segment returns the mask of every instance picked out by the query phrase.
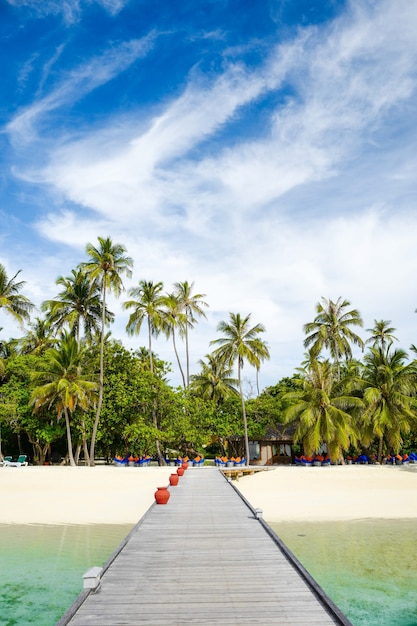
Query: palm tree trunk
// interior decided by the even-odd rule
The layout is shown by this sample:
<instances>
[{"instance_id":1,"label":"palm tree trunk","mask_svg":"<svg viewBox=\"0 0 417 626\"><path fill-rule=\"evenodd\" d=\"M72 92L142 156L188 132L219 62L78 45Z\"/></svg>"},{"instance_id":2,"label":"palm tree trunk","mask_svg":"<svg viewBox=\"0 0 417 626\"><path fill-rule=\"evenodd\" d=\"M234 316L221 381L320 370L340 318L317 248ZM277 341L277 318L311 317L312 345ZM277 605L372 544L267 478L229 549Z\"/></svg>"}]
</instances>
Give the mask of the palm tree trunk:
<instances>
[{"instance_id":1,"label":"palm tree trunk","mask_svg":"<svg viewBox=\"0 0 417 626\"><path fill-rule=\"evenodd\" d=\"M185 328L185 332L186 352L186 366L187 380L186 378L187 384L187 389L189 386L190 379L189 372L189 354L188 335L188 328L186 324Z\"/></svg>"},{"instance_id":2,"label":"palm tree trunk","mask_svg":"<svg viewBox=\"0 0 417 626\"><path fill-rule=\"evenodd\" d=\"M378 460L379 464L382 464L382 458L383 442L383 438L382 435L379 439L378 454Z\"/></svg>"},{"instance_id":3,"label":"palm tree trunk","mask_svg":"<svg viewBox=\"0 0 417 626\"><path fill-rule=\"evenodd\" d=\"M67 408L65 406L64 408L64 413L66 426L67 438L68 452L70 463L70 465L74 467L76 466L73 454L72 447L72 439L71 435L70 424Z\"/></svg>"},{"instance_id":4,"label":"palm tree trunk","mask_svg":"<svg viewBox=\"0 0 417 626\"><path fill-rule=\"evenodd\" d=\"M150 319L148 315L147 319L148 325L148 342L149 350L150 370L152 374L153 372L153 359L152 354L151 335L151 328Z\"/></svg>"},{"instance_id":5,"label":"palm tree trunk","mask_svg":"<svg viewBox=\"0 0 417 626\"><path fill-rule=\"evenodd\" d=\"M103 277L102 319L102 323L100 345L99 381L99 394L97 408L91 439L90 450L89 465L94 467L95 444L103 399L104 379L104 349L105 327L106 292L105 277Z\"/></svg>"},{"instance_id":6,"label":"palm tree trunk","mask_svg":"<svg viewBox=\"0 0 417 626\"><path fill-rule=\"evenodd\" d=\"M246 461L246 466L249 466L250 457L249 450L248 430L247 427L247 419L243 391L241 377L241 367L240 362L238 356L238 375L239 387L241 399L242 407L242 411L244 426L245 453Z\"/></svg>"},{"instance_id":7,"label":"palm tree trunk","mask_svg":"<svg viewBox=\"0 0 417 626\"><path fill-rule=\"evenodd\" d=\"M186 382L182 366L179 357L176 345L175 335L175 331L173 327L172 332L174 350L177 360L180 372L182 377L184 389L186 388Z\"/></svg>"}]
</instances>

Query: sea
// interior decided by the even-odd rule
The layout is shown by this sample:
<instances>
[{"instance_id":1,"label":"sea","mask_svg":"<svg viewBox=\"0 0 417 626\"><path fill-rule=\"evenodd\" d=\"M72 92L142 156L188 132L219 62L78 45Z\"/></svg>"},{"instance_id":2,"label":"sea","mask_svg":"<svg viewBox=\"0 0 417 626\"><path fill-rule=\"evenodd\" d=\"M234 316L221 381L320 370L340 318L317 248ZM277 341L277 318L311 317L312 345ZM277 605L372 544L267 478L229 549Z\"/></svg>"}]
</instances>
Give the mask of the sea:
<instances>
[{"instance_id":1,"label":"sea","mask_svg":"<svg viewBox=\"0 0 417 626\"><path fill-rule=\"evenodd\" d=\"M417 520L361 520L359 521L311 523L305 522L270 524L274 530L355 626L417 626ZM0 525L0 626L54 626L82 590L82 576L92 565L103 565L130 531L131 525L15 525Z\"/></svg>"},{"instance_id":2,"label":"sea","mask_svg":"<svg viewBox=\"0 0 417 626\"><path fill-rule=\"evenodd\" d=\"M269 524L329 596L355 626L417 626L417 520L368 519L355 521L308 523L301 522Z\"/></svg>"},{"instance_id":3,"label":"sea","mask_svg":"<svg viewBox=\"0 0 417 626\"><path fill-rule=\"evenodd\" d=\"M102 566L132 529L132 525L35 525L0 524L0 626L54 626L79 595L83 588L83 574L92 566Z\"/></svg>"}]
</instances>

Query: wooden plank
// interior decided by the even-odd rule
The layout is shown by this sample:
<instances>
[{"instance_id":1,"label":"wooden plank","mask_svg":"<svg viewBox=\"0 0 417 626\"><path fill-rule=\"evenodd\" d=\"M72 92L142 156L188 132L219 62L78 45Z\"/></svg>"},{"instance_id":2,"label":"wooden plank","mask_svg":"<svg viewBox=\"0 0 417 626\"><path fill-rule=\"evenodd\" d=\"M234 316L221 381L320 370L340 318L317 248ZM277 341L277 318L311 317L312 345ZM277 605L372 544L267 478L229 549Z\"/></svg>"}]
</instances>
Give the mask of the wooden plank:
<instances>
[{"instance_id":1,"label":"wooden plank","mask_svg":"<svg viewBox=\"0 0 417 626\"><path fill-rule=\"evenodd\" d=\"M244 501L217 468L201 468L200 471L186 471L178 486L170 488L171 497L167 505L154 505L132 534L124 547L103 575L100 588L77 606L75 615L67 621L59 621L59 626L66 624L73 626L122 626L126 624L171 625L211 624L242 626L249 624L315 625L348 624L337 620L321 602L304 578L291 564Z\"/></svg>"}]
</instances>

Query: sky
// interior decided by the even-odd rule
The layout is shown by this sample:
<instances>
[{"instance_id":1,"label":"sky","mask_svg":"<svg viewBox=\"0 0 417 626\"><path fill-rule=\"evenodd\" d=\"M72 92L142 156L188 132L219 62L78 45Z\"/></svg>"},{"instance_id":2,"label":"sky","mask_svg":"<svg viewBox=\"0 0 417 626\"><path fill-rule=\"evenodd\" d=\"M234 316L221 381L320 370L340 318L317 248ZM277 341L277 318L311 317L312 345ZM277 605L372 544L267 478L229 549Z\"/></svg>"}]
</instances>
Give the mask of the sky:
<instances>
[{"instance_id":1,"label":"sky","mask_svg":"<svg viewBox=\"0 0 417 626\"><path fill-rule=\"evenodd\" d=\"M133 277L124 281L126 292L110 304L117 317L111 333L128 347L146 346L145 327L139 337L128 338L125 329L129 313L121 309L128 290L142 280L161 282L168 293L176 282L191 281L209 306L190 337L191 371L198 372L198 361L211 351L218 323L229 319L229 313L251 314L251 324L263 323L271 357L260 369L260 387L273 385L284 376L291 376L305 357L303 324L314 320L317 301L342 297L361 313L365 327L358 332L365 340L376 320L391 320L401 348L417 343L417 210L417 4L408 0L33 0L0 0L0 34L2 66L0 101L0 260L11 277L20 269L19 278L25 281L24 293L37 306L60 292L55 281L86 260L85 245L105 236L123 245L134 260ZM180 384L171 344L162 337L153 343L156 354L173 363L172 384ZM20 336L23 331L0 309L1 337ZM244 372L248 389L254 384L255 371L246 364Z\"/></svg>"}]
</instances>

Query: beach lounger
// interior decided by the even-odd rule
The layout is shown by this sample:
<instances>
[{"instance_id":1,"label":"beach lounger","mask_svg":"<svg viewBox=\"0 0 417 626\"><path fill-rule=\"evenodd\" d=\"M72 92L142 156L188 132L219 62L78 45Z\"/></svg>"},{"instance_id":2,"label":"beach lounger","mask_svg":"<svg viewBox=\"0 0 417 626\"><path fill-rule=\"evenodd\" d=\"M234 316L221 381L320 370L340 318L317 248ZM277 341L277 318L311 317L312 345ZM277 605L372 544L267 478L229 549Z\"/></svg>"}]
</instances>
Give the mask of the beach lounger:
<instances>
[{"instance_id":1,"label":"beach lounger","mask_svg":"<svg viewBox=\"0 0 417 626\"><path fill-rule=\"evenodd\" d=\"M115 457L113 459L114 464L118 467L124 466L124 467L128 466L128 457L123 458Z\"/></svg>"},{"instance_id":2,"label":"beach lounger","mask_svg":"<svg viewBox=\"0 0 417 626\"><path fill-rule=\"evenodd\" d=\"M16 462L10 461L5 461L4 464L5 467L16 467L27 466L28 464L27 460L27 455L19 455L19 456Z\"/></svg>"},{"instance_id":3,"label":"beach lounger","mask_svg":"<svg viewBox=\"0 0 417 626\"><path fill-rule=\"evenodd\" d=\"M2 459L4 460L0 462L1 467L2 466L6 464L11 462L12 460L12 456L6 456Z\"/></svg>"}]
</instances>

